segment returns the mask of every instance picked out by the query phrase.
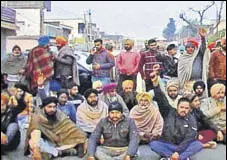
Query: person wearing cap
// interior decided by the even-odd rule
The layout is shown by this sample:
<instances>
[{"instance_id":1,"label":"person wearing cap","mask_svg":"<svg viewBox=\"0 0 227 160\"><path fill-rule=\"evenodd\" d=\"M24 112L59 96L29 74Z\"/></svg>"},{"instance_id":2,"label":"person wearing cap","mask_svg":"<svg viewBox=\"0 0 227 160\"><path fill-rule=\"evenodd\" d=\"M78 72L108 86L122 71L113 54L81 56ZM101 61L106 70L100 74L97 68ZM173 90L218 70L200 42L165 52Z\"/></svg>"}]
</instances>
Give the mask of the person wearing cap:
<instances>
[{"instance_id":1,"label":"person wearing cap","mask_svg":"<svg viewBox=\"0 0 227 160\"><path fill-rule=\"evenodd\" d=\"M86 131L88 138L90 135L94 130L99 121L103 118L107 116L108 116L108 107L103 101L98 98L98 93L96 90L92 89L89 89L85 91L84 96L86 100L81 104L78 106L76 114L77 121L76 122L77 126L81 128L85 133Z\"/></svg>"},{"instance_id":2,"label":"person wearing cap","mask_svg":"<svg viewBox=\"0 0 227 160\"><path fill-rule=\"evenodd\" d=\"M49 82L52 77L54 74L54 69L53 56L51 52L49 50L49 44L50 40L48 36L41 36L38 40L38 46L34 47L31 51L28 56L28 59L25 70L25 75L29 78L30 82L30 86L29 88L32 94L35 94L37 90L37 79L40 74L42 74L46 77L45 84L44 84L46 92L49 92Z\"/></svg>"},{"instance_id":3,"label":"person wearing cap","mask_svg":"<svg viewBox=\"0 0 227 160\"><path fill-rule=\"evenodd\" d=\"M217 143L213 140L222 141L224 137L222 131L217 128L204 114L201 110L200 107L200 103L198 95L197 95L193 93L186 93L188 94L184 94L183 96L189 99L190 103L191 110L191 114L196 118L198 129L198 139L202 144L203 142L203 148L216 148Z\"/></svg>"},{"instance_id":4,"label":"person wearing cap","mask_svg":"<svg viewBox=\"0 0 227 160\"><path fill-rule=\"evenodd\" d=\"M180 160L186 160L191 156L202 150L203 146L201 142L196 139L197 134L198 134L197 130L198 128L196 119L190 112L190 103L189 99L184 97L180 98L177 105L177 109L173 108L169 103L164 93L160 88L157 73L153 72L151 73L152 78L152 82L154 86L154 90L159 109L159 113L160 112L164 120L164 125L162 134L159 140L154 140L149 143L150 148L155 152L165 158L175 159Z\"/></svg>"},{"instance_id":5,"label":"person wearing cap","mask_svg":"<svg viewBox=\"0 0 227 160\"><path fill-rule=\"evenodd\" d=\"M119 93L119 94L123 99L125 103L129 110L130 111L134 106L138 104L136 97L137 93L136 91L133 91L133 88L134 84L132 80L125 80L124 82L123 80L122 87L122 92Z\"/></svg>"},{"instance_id":6,"label":"person wearing cap","mask_svg":"<svg viewBox=\"0 0 227 160\"><path fill-rule=\"evenodd\" d=\"M64 113L57 109L58 98L54 97L46 97L42 102L40 109L38 109L32 114L25 142L25 147L24 154L27 155L31 152L33 159L49 159L52 157L58 157L66 155L75 155L77 151L77 156L83 158L86 148L86 134L73 123Z\"/></svg>"},{"instance_id":7,"label":"person wearing cap","mask_svg":"<svg viewBox=\"0 0 227 160\"><path fill-rule=\"evenodd\" d=\"M221 45L220 49L215 50L211 55L210 61L209 64L209 89L212 84L212 83L217 82L224 84L226 87L226 38L222 38L221 41Z\"/></svg>"},{"instance_id":8,"label":"person wearing cap","mask_svg":"<svg viewBox=\"0 0 227 160\"><path fill-rule=\"evenodd\" d=\"M178 76L180 84L180 89L184 90L183 92L187 90L192 91L194 81L198 80L202 80L206 82L208 77L207 76L209 62L209 58L210 54L208 49L206 49L205 31L203 29L199 29L199 33L201 38L201 44L199 47L199 43L195 41L191 41L193 40L188 41L185 47L186 52L182 54L179 58L178 65Z\"/></svg>"},{"instance_id":9,"label":"person wearing cap","mask_svg":"<svg viewBox=\"0 0 227 160\"><path fill-rule=\"evenodd\" d=\"M58 50L59 51L57 56L54 57L55 65L55 79L61 84L62 88L68 89L68 85L80 85L79 78L79 74L77 66L77 60L75 55L74 54L72 49L67 45L67 41L64 37L58 36L56 36L56 43Z\"/></svg>"},{"instance_id":10,"label":"person wearing cap","mask_svg":"<svg viewBox=\"0 0 227 160\"><path fill-rule=\"evenodd\" d=\"M88 57L86 61L87 64L92 64L93 71L92 78L92 82L99 80L101 81L103 85L111 83L110 72L110 71L113 67L115 64L115 62L112 55L111 56L103 46L103 40L101 39L95 39L94 42L95 47L90 51L90 55Z\"/></svg>"},{"instance_id":11,"label":"person wearing cap","mask_svg":"<svg viewBox=\"0 0 227 160\"><path fill-rule=\"evenodd\" d=\"M116 66L119 72L118 85L117 89L118 93L122 91L122 82L125 80L131 80L134 82L134 86L133 90L136 90L137 76L137 75L139 71L140 58L141 58L140 54L135 50L133 50L134 45L134 41L129 39L126 39L124 42L125 51L122 51L118 54L116 62L117 64Z\"/></svg>"},{"instance_id":12,"label":"person wearing cap","mask_svg":"<svg viewBox=\"0 0 227 160\"><path fill-rule=\"evenodd\" d=\"M136 98L138 102L138 105L134 106L130 112L130 118L134 119L137 129L139 133L140 139L140 143L143 144L147 144L151 141L155 139L159 139L162 133L164 122L162 117L158 109L151 103L152 99L151 95L150 94L145 92L142 92L137 94Z\"/></svg>"},{"instance_id":13,"label":"person wearing cap","mask_svg":"<svg viewBox=\"0 0 227 160\"><path fill-rule=\"evenodd\" d=\"M117 84L115 83L109 83L111 84L107 84L103 86L103 94L99 95L100 100L101 100L107 104L108 105L112 102L118 101L116 102L118 102L122 105L123 109L123 114L126 116L130 115L129 114L129 110L126 105L123 99L116 91Z\"/></svg>"},{"instance_id":14,"label":"person wearing cap","mask_svg":"<svg viewBox=\"0 0 227 160\"><path fill-rule=\"evenodd\" d=\"M225 137L226 123L226 97L225 95L226 89L225 85L224 85L220 83L215 83L217 84L212 85L210 91L211 97L209 97L202 102L200 107L203 112L208 118L208 120L215 124L218 129L222 131L224 134Z\"/></svg>"},{"instance_id":15,"label":"person wearing cap","mask_svg":"<svg viewBox=\"0 0 227 160\"><path fill-rule=\"evenodd\" d=\"M121 104L117 102L114 102L109 104L109 111L108 116L100 120L91 136L90 137L88 141L88 156L87 160L95 160L93 159L102 160L114 160L112 159L119 160L133 160L133 159L136 155L138 148L139 139L138 134L134 120L130 118L125 117L123 114L123 109ZM101 137L102 134L104 138L104 142L102 145L98 145L98 141Z\"/></svg>"},{"instance_id":16,"label":"person wearing cap","mask_svg":"<svg viewBox=\"0 0 227 160\"><path fill-rule=\"evenodd\" d=\"M24 73L24 69L26 65L27 61L27 59L25 55L23 55L21 50L20 46L16 45L12 48L12 54L10 54L7 58L2 60L1 63L1 71L2 73L6 73L8 74L7 78L7 82L11 88L12 87L13 87L15 83L19 82L21 80L22 76Z\"/></svg>"},{"instance_id":17,"label":"person wearing cap","mask_svg":"<svg viewBox=\"0 0 227 160\"><path fill-rule=\"evenodd\" d=\"M193 90L195 94L199 97L199 101L201 102L206 98L208 97L205 95L205 93L206 85L203 81L199 80L197 81L193 84Z\"/></svg>"},{"instance_id":18,"label":"person wearing cap","mask_svg":"<svg viewBox=\"0 0 227 160\"><path fill-rule=\"evenodd\" d=\"M169 103L173 108L177 108L177 104L180 98L182 97L179 93L179 85L177 81L175 81L169 80L167 83L166 89L167 93L166 97L167 97Z\"/></svg>"}]
</instances>

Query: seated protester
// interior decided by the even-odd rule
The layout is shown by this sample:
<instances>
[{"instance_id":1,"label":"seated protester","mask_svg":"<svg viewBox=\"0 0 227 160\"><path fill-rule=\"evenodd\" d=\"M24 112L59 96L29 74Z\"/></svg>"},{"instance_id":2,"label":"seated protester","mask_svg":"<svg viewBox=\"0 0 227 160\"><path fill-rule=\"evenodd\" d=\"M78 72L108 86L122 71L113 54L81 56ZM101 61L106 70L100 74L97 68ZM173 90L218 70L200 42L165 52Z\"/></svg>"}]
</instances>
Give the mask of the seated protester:
<instances>
[{"instance_id":1,"label":"seated protester","mask_svg":"<svg viewBox=\"0 0 227 160\"><path fill-rule=\"evenodd\" d=\"M135 122L137 129L139 133L140 139L141 144L146 144L155 139L157 139L161 136L164 122L162 117L159 111L151 102L151 95L145 92L141 92L143 93L138 93L136 97L138 102L138 105L134 106L130 112L130 118L132 118Z\"/></svg>"},{"instance_id":2,"label":"seated protester","mask_svg":"<svg viewBox=\"0 0 227 160\"><path fill-rule=\"evenodd\" d=\"M2 74L1 72L1 92L9 92L7 91L8 85L4 77L5 77L5 74L7 77L7 74L5 73Z\"/></svg>"},{"instance_id":3,"label":"seated protester","mask_svg":"<svg viewBox=\"0 0 227 160\"><path fill-rule=\"evenodd\" d=\"M84 94L85 99L86 99L82 104L78 106L76 114L77 119L76 123L78 127L80 127L83 131L87 133L88 137L90 136L90 135L94 130L99 121L107 116L108 116L108 107L103 101L99 100L97 91L93 89L88 89Z\"/></svg>"},{"instance_id":4,"label":"seated protester","mask_svg":"<svg viewBox=\"0 0 227 160\"><path fill-rule=\"evenodd\" d=\"M193 85L193 89L195 94L199 97L199 101L202 102L206 97L207 99L207 95L204 95L207 93L205 91L206 87L205 83L202 81L196 81Z\"/></svg>"},{"instance_id":5,"label":"seated protester","mask_svg":"<svg viewBox=\"0 0 227 160\"><path fill-rule=\"evenodd\" d=\"M101 100L107 104L108 105L112 102L118 101L116 102L118 102L122 105L123 109L123 114L126 116L130 115L129 114L129 110L126 105L124 101L120 95L118 94L117 94L116 90L117 84L115 83L110 83L112 84L107 84L103 86L103 94L99 95L100 100Z\"/></svg>"},{"instance_id":6,"label":"seated protester","mask_svg":"<svg viewBox=\"0 0 227 160\"><path fill-rule=\"evenodd\" d=\"M103 92L102 88L103 86L101 81L99 79L98 81L94 81L92 84L92 88L98 91L99 95L100 94Z\"/></svg>"},{"instance_id":7,"label":"seated protester","mask_svg":"<svg viewBox=\"0 0 227 160\"><path fill-rule=\"evenodd\" d=\"M68 92L69 93L68 102L69 102L73 104L74 104L76 111L77 109L77 108L84 100L83 96L79 93L78 86L76 85L71 85L70 87L69 85Z\"/></svg>"},{"instance_id":8,"label":"seated protester","mask_svg":"<svg viewBox=\"0 0 227 160\"><path fill-rule=\"evenodd\" d=\"M84 149L86 141L86 134L78 128L76 126L65 114L57 109L57 105L58 101L56 97L48 97L42 101L42 106L38 109L32 114L31 119L27 133L25 144L25 155L28 155L31 150L32 159L50 159L50 157L58 157L71 154L74 155L77 150L77 155L82 158L84 155Z\"/></svg>"},{"instance_id":9,"label":"seated protester","mask_svg":"<svg viewBox=\"0 0 227 160\"><path fill-rule=\"evenodd\" d=\"M197 131L197 123L195 118L190 112L190 101L186 98L180 98L178 104L177 109L173 108L168 102L167 98L158 85L158 77L154 71L152 74L152 81L154 85L154 90L160 113L164 119L164 125L162 135L159 140L150 141L149 145L151 149L159 154L163 157L173 159L179 160L183 160L187 159L191 156L198 152L203 148L201 142L196 139Z\"/></svg>"},{"instance_id":10,"label":"seated protester","mask_svg":"<svg viewBox=\"0 0 227 160\"><path fill-rule=\"evenodd\" d=\"M123 113L123 108L119 102L114 102L109 104L109 112L108 117L104 118L97 124L96 128L90 137L88 141L88 160L94 160L95 158L98 160L132 160L135 156L137 152L139 139L138 141L138 134L136 130L136 126L134 120L130 118L125 117L122 113ZM97 143L103 134L104 139L104 143L101 145L97 144Z\"/></svg>"},{"instance_id":11,"label":"seated protester","mask_svg":"<svg viewBox=\"0 0 227 160\"><path fill-rule=\"evenodd\" d=\"M199 97L195 94L188 94L183 96L186 97L190 100L191 112L191 114L194 115L197 121L198 131L198 140L203 143L203 147L206 148L215 148L217 143L212 140L223 141L223 139L224 139L222 131L217 128L213 123L208 120L208 119L203 113L200 109L200 104Z\"/></svg>"},{"instance_id":12,"label":"seated protester","mask_svg":"<svg viewBox=\"0 0 227 160\"><path fill-rule=\"evenodd\" d=\"M134 106L138 104L137 100L136 99L137 92L135 91L133 91L133 87L134 85L132 80L126 80L122 82L122 92L119 94L123 99L129 110L130 111Z\"/></svg>"},{"instance_id":13,"label":"seated protester","mask_svg":"<svg viewBox=\"0 0 227 160\"><path fill-rule=\"evenodd\" d=\"M203 112L208 118L219 130L223 131L224 134L225 132L226 124L226 102L225 91L225 87L223 84L217 83L212 86L210 90L211 95L212 96L206 99L201 103L201 107L200 107ZM223 135L226 136L225 134Z\"/></svg>"},{"instance_id":14,"label":"seated protester","mask_svg":"<svg viewBox=\"0 0 227 160\"><path fill-rule=\"evenodd\" d=\"M73 104L74 103L69 102L68 100L69 94L67 90L65 89L60 89L57 93L58 103L57 108L66 114L72 121L76 123L76 110ZM39 77L38 80L38 92L37 92L42 101L46 98L48 97L48 96L44 88L44 84L45 78L41 77Z\"/></svg>"},{"instance_id":15,"label":"seated protester","mask_svg":"<svg viewBox=\"0 0 227 160\"><path fill-rule=\"evenodd\" d=\"M69 102L68 99L69 95L67 90L65 89L60 89L57 93L58 102L57 109L58 109L65 113L72 121L76 123L76 110L73 104L74 103Z\"/></svg>"},{"instance_id":16,"label":"seated protester","mask_svg":"<svg viewBox=\"0 0 227 160\"><path fill-rule=\"evenodd\" d=\"M7 105L17 108L19 114L17 116L18 123L20 128L27 128L29 123L31 113L33 112L33 96L29 93L28 92L27 86L24 86L26 85L20 83L16 83L14 87L15 87L15 93L10 97L9 104Z\"/></svg>"},{"instance_id":17,"label":"seated protester","mask_svg":"<svg viewBox=\"0 0 227 160\"><path fill-rule=\"evenodd\" d=\"M172 107L177 109L177 104L179 100L179 99L183 96L179 95L179 84L178 86L177 82L169 80L167 83L166 89L167 91L167 99L169 103Z\"/></svg>"},{"instance_id":18,"label":"seated protester","mask_svg":"<svg viewBox=\"0 0 227 160\"><path fill-rule=\"evenodd\" d=\"M18 113L16 108L8 106L9 98L8 94L4 93L1 93L1 154L5 154L5 151L9 151L14 149L17 148L20 142L20 133L18 123L16 122L17 116Z\"/></svg>"}]
</instances>

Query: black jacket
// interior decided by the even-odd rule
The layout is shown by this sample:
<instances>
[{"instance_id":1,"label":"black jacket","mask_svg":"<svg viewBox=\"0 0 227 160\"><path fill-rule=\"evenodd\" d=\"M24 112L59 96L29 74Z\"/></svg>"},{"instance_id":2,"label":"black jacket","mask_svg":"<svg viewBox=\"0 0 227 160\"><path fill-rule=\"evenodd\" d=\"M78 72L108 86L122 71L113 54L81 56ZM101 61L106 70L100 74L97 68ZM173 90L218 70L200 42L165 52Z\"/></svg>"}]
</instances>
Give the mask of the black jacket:
<instances>
[{"instance_id":1,"label":"black jacket","mask_svg":"<svg viewBox=\"0 0 227 160\"><path fill-rule=\"evenodd\" d=\"M155 96L157 102L159 107L159 110L161 114L164 119L164 125L163 132L161 138L162 139L167 142L177 145L177 147L176 152L181 153L185 150L192 141L196 140L197 134L197 123L195 117L191 114L186 115L188 116L183 117L179 116L176 109L171 106L168 101L165 95L161 90L159 86L154 88Z\"/></svg>"}]
</instances>

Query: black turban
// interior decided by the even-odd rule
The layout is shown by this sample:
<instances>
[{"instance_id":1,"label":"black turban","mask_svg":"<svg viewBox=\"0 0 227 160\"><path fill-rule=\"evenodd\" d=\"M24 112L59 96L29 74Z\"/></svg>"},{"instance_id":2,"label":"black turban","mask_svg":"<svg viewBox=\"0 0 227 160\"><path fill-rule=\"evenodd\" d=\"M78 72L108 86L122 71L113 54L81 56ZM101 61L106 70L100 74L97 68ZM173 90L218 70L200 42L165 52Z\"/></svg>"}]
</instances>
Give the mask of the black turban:
<instances>
[{"instance_id":1,"label":"black turban","mask_svg":"<svg viewBox=\"0 0 227 160\"><path fill-rule=\"evenodd\" d=\"M114 110L116 110L122 113L123 113L123 109L121 104L118 102L113 102L109 104L109 107L108 111L110 112Z\"/></svg>"},{"instance_id":2,"label":"black turban","mask_svg":"<svg viewBox=\"0 0 227 160\"><path fill-rule=\"evenodd\" d=\"M91 93L93 93L97 95L98 97L98 91L94 89L89 89L85 91L84 96L86 99L90 96Z\"/></svg>"},{"instance_id":3,"label":"black turban","mask_svg":"<svg viewBox=\"0 0 227 160\"><path fill-rule=\"evenodd\" d=\"M45 98L42 102L41 108L42 108L51 103L55 103L57 106L58 100L56 97L50 96L52 97L49 97Z\"/></svg>"},{"instance_id":4,"label":"black turban","mask_svg":"<svg viewBox=\"0 0 227 160\"><path fill-rule=\"evenodd\" d=\"M25 85L21 83L16 83L14 87L17 88L18 88L26 92L28 92L28 87Z\"/></svg>"},{"instance_id":5,"label":"black turban","mask_svg":"<svg viewBox=\"0 0 227 160\"><path fill-rule=\"evenodd\" d=\"M65 89L61 89L57 92L57 96L58 98L61 94L65 93L68 97L69 95L69 94L67 90Z\"/></svg>"},{"instance_id":6,"label":"black turban","mask_svg":"<svg viewBox=\"0 0 227 160\"><path fill-rule=\"evenodd\" d=\"M205 90L205 86L206 87L204 82L202 81L196 81L193 85L193 90L195 91L198 86L200 86L204 89L202 90Z\"/></svg>"}]
</instances>

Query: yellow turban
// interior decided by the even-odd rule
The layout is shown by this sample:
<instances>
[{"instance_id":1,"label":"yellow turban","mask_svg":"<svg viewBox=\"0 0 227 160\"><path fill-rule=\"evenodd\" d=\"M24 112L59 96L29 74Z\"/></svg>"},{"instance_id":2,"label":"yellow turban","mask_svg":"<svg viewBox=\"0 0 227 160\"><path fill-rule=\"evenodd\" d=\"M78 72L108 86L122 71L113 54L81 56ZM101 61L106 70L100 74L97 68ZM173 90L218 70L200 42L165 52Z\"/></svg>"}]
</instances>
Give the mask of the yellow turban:
<instances>
[{"instance_id":1,"label":"yellow turban","mask_svg":"<svg viewBox=\"0 0 227 160\"><path fill-rule=\"evenodd\" d=\"M60 36L56 36L56 44L60 44L64 46L65 45L67 44L67 41L64 37Z\"/></svg>"},{"instance_id":2,"label":"yellow turban","mask_svg":"<svg viewBox=\"0 0 227 160\"><path fill-rule=\"evenodd\" d=\"M127 39L126 38L125 43L127 42L132 46L134 46L134 41L129 39Z\"/></svg>"},{"instance_id":3,"label":"yellow turban","mask_svg":"<svg viewBox=\"0 0 227 160\"><path fill-rule=\"evenodd\" d=\"M94 89L97 89L98 87L102 87L102 83L99 79L98 81L94 81L92 85L93 90Z\"/></svg>"},{"instance_id":4,"label":"yellow turban","mask_svg":"<svg viewBox=\"0 0 227 160\"><path fill-rule=\"evenodd\" d=\"M5 93L1 93L1 101L5 103L3 104L8 104L9 100L9 95Z\"/></svg>"},{"instance_id":5,"label":"yellow turban","mask_svg":"<svg viewBox=\"0 0 227 160\"><path fill-rule=\"evenodd\" d=\"M218 83L216 84L215 84L211 87L210 91L211 95L211 97L215 98L218 93L218 92L223 91L225 91L225 85Z\"/></svg>"},{"instance_id":6,"label":"yellow turban","mask_svg":"<svg viewBox=\"0 0 227 160\"><path fill-rule=\"evenodd\" d=\"M152 98L150 94L146 92L140 92L142 93L138 93L136 97L137 101L139 102L142 98L146 98L149 102L150 103L151 102L151 98Z\"/></svg>"},{"instance_id":7,"label":"yellow turban","mask_svg":"<svg viewBox=\"0 0 227 160\"><path fill-rule=\"evenodd\" d=\"M134 84L132 80L126 80L122 82L122 86L123 90L127 87L129 87L129 86L133 88L134 86Z\"/></svg>"}]
</instances>

